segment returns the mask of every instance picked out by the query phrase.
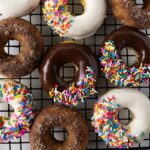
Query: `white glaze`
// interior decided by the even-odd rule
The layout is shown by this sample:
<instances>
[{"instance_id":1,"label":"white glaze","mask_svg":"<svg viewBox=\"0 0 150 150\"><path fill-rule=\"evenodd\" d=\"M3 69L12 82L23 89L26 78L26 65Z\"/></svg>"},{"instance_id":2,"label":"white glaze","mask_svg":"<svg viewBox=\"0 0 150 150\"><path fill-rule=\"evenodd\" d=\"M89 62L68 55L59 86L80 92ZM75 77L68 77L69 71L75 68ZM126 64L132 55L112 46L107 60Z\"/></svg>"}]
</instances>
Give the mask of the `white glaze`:
<instances>
[{"instance_id":1,"label":"white glaze","mask_svg":"<svg viewBox=\"0 0 150 150\"><path fill-rule=\"evenodd\" d=\"M68 31L64 36L64 37L68 37L76 39L82 39L88 37L92 35L96 32L103 22L105 17L106 17L106 0L85 0L86 2L85 10L83 14L78 16L73 16L70 18L74 21L71 23L71 27Z\"/></svg>"},{"instance_id":2,"label":"white glaze","mask_svg":"<svg viewBox=\"0 0 150 150\"><path fill-rule=\"evenodd\" d=\"M27 15L35 9L38 5L40 1L41 0L0 0L0 14L4 15L3 16L3 18L14 17L22 17Z\"/></svg>"},{"instance_id":3,"label":"white glaze","mask_svg":"<svg viewBox=\"0 0 150 150\"><path fill-rule=\"evenodd\" d=\"M134 89L127 88L125 89L115 89L110 91L101 97L102 99L105 98L111 97L112 95L115 96L116 100L116 101L120 106L122 108L128 108L132 113L134 117L132 121L128 124L128 126L130 129L130 134L133 136L139 136L142 132L146 133L150 131L150 102L147 96L143 94L143 93L139 91Z\"/></svg>"}]
</instances>

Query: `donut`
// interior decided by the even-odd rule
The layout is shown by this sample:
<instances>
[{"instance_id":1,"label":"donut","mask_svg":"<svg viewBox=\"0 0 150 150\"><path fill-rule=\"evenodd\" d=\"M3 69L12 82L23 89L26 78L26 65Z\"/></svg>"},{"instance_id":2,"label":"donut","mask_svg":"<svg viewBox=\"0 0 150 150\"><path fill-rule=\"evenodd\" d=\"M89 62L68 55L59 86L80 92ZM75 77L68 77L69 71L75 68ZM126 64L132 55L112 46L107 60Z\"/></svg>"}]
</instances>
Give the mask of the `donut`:
<instances>
[{"instance_id":1,"label":"donut","mask_svg":"<svg viewBox=\"0 0 150 150\"><path fill-rule=\"evenodd\" d=\"M143 93L139 91L134 89L127 88L125 89L115 89L108 92L101 97L100 97L98 101L94 106L94 111L92 119L92 124L95 129L95 132L103 139L106 144L108 144L113 147L122 149L123 148L127 148L131 147L135 143L137 143L141 141L146 133L149 132L150 124L150 119L148 119L150 114L150 102L148 98ZM125 125L120 122L118 118L118 113L121 108L128 108L131 112L133 116L132 119L128 125Z\"/></svg>"},{"instance_id":2,"label":"donut","mask_svg":"<svg viewBox=\"0 0 150 150\"><path fill-rule=\"evenodd\" d=\"M96 77L98 76L98 65L97 60L95 56L92 52L90 48L84 45L73 43L66 41L68 42L57 44L51 48L51 46L47 51L47 52L43 58L39 68L40 78L42 85L45 90L50 96L50 98L53 98L54 102L60 102L66 105L70 105L72 104L76 106L79 102L83 102L85 98L90 97L88 96L96 93L95 88ZM73 63L76 68L75 76L74 77L72 81L68 82L64 81L60 75L59 74L60 68L67 63Z\"/></svg>"},{"instance_id":3,"label":"donut","mask_svg":"<svg viewBox=\"0 0 150 150\"><path fill-rule=\"evenodd\" d=\"M103 21L106 16L106 1L104 0L94 0L94 2L90 0L81 0L81 4L84 6L84 10L85 9L83 14L76 16L72 15L68 10L68 5L67 7L68 1L69 0L45 0L43 10L44 17L47 24L49 26L58 34L62 37L68 37L76 39L82 39L88 37L92 35L96 32L103 22Z\"/></svg>"},{"instance_id":4,"label":"donut","mask_svg":"<svg viewBox=\"0 0 150 150\"><path fill-rule=\"evenodd\" d=\"M19 138L30 131L30 125L31 125L34 118L33 107L33 100L32 95L29 91L24 85L20 84L15 81L7 80L1 80L0 83L0 102L4 102L10 105L14 110L14 111L9 118L0 115L0 140L1 142L6 141L14 141L14 140Z\"/></svg>"},{"instance_id":5,"label":"donut","mask_svg":"<svg viewBox=\"0 0 150 150\"><path fill-rule=\"evenodd\" d=\"M56 105L53 105L41 111L39 115L36 118L32 126L32 129L29 136L30 138L31 148L34 150L81 150L85 150L87 146L88 142L88 127L86 122L82 117L80 113L75 110L69 108ZM67 138L64 142L56 140L53 136L49 131L55 127L58 126L65 128L65 129L68 133L68 137Z\"/></svg>"},{"instance_id":6,"label":"donut","mask_svg":"<svg viewBox=\"0 0 150 150\"><path fill-rule=\"evenodd\" d=\"M31 13L38 5L40 1L40 0L14 0L13 1L9 0L1 0L0 3L0 14L4 15L2 16L3 18L16 17L22 17L27 15Z\"/></svg>"},{"instance_id":7,"label":"donut","mask_svg":"<svg viewBox=\"0 0 150 150\"><path fill-rule=\"evenodd\" d=\"M12 78L19 78L23 76L27 75L30 73L38 66L42 56L44 47L43 40L40 33L36 27L30 23L24 20L17 18L7 18L9 19L5 19L0 22L0 67L0 73L7 77ZM4 48L6 44L9 40L15 40L19 41L21 45L20 52L18 55L11 55L7 54L4 50Z\"/></svg>"},{"instance_id":8,"label":"donut","mask_svg":"<svg viewBox=\"0 0 150 150\"><path fill-rule=\"evenodd\" d=\"M117 86L139 86L141 82L142 83L147 81L150 77L150 39L143 33L134 28L128 27L121 27L121 28L113 32L108 36L103 44L103 47L101 51L102 55L103 56L100 56L101 65L103 66L102 70L104 73L107 79L108 79ZM126 47L130 47L134 49L138 55L137 58L138 58L136 62L131 66L127 66L120 57L121 51L121 50Z\"/></svg>"},{"instance_id":9,"label":"donut","mask_svg":"<svg viewBox=\"0 0 150 150\"><path fill-rule=\"evenodd\" d=\"M112 6L112 10L115 17L123 24L128 26L135 27L139 29L146 29L150 28L150 1L148 0L143 0L143 6L144 7L140 8L135 4L135 1L131 0L112 0L111 2Z\"/></svg>"}]
</instances>

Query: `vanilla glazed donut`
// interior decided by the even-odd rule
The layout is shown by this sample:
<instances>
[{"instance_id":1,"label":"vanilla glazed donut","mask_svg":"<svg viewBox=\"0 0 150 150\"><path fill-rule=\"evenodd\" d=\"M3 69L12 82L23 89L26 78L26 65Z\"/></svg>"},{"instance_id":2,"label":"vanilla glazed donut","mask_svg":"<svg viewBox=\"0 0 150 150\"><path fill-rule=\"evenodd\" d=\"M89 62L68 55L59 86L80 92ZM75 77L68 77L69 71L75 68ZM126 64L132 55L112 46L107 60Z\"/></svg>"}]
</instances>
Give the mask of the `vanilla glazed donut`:
<instances>
[{"instance_id":1,"label":"vanilla glazed donut","mask_svg":"<svg viewBox=\"0 0 150 150\"><path fill-rule=\"evenodd\" d=\"M15 0L11 1L13 0L1 0L0 3L0 14L4 15L3 16L3 18L16 17L22 17L27 15L31 13L38 5L40 1L40 0Z\"/></svg>"},{"instance_id":2,"label":"vanilla glazed donut","mask_svg":"<svg viewBox=\"0 0 150 150\"><path fill-rule=\"evenodd\" d=\"M19 18L9 18L7 19L3 19L0 23L0 69L0 73L6 77L13 78L19 78L23 76L25 76L32 72L38 66L44 51L44 44L43 39L40 33L36 27L27 21ZM20 51L18 55L11 55L6 53L4 49L5 46L9 40L16 40L21 43L20 44L21 46Z\"/></svg>"},{"instance_id":3,"label":"vanilla glazed donut","mask_svg":"<svg viewBox=\"0 0 150 150\"><path fill-rule=\"evenodd\" d=\"M128 26L135 27L139 29L149 29L150 27L150 0L143 0L143 7L141 8L137 7L134 0L111 0L112 8L113 13L116 18L123 24Z\"/></svg>"},{"instance_id":4,"label":"vanilla glazed donut","mask_svg":"<svg viewBox=\"0 0 150 150\"><path fill-rule=\"evenodd\" d=\"M43 10L44 16L47 23L53 30L61 36L64 37L68 37L76 39L82 39L90 36L94 34L101 25L103 21L106 16L106 1L104 0L94 0L94 2L90 0L81 0L82 5L85 7L84 13L82 15L74 16L69 13L67 7L68 0L45 0Z\"/></svg>"},{"instance_id":5,"label":"vanilla glazed donut","mask_svg":"<svg viewBox=\"0 0 150 150\"><path fill-rule=\"evenodd\" d=\"M31 125L34 118L33 107L33 100L32 95L25 86L14 81L8 80L2 80L4 81L0 81L0 102L4 102L10 104L10 105L14 110L14 111L9 118L2 116L0 116L0 141L12 141L18 138L19 138L30 131L30 125Z\"/></svg>"},{"instance_id":6,"label":"vanilla glazed donut","mask_svg":"<svg viewBox=\"0 0 150 150\"><path fill-rule=\"evenodd\" d=\"M71 108L64 107L57 105L53 105L41 111L39 115L36 118L32 126L32 128L30 134L30 141L32 150L85 150L87 146L88 142L88 129L87 122L82 118L81 114L74 109L69 109ZM50 134L50 130L58 126L63 127L68 133L67 139L64 141L59 141L54 138L52 134Z\"/></svg>"},{"instance_id":7,"label":"vanilla glazed donut","mask_svg":"<svg viewBox=\"0 0 150 150\"><path fill-rule=\"evenodd\" d=\"M105 41L102 48L101 49L102 56L100 56L100 62L103 68L102 69L103 73L104 71L105 76L110 82L115 84L117 86L138 86L142 83L147 82L150 77L150 63L148 63L150 60L149 61L149 43L146 43L149 41L148 37L146 38L143 34L136 32L135 35L132 35L134 32L134 30L124 30L124 28L123 27L124 33L121 35L117 33L113 33L115 34L114 38L113 36L108 37L108 41ZM130 67L129 67L124 63L119 54L121 53L119 51L126 46L130 46L134 48L140 55L139 62L135 62L137 63ZM135 40L137 42L136 40L141 41L140 44L140 45L138 48L139 43L136 44L135 42L131 42ZM131 37L129 37L126 35L123 34L131 34ZM139 33L142 36L138 37ZM117 45L117 46L115 45L116 43ZM130 32L125 32L128 31ZM113 40L115 41L110 41ZM144 55L147 54L148 54L148 55Z\"/></svg>"},{"instance_id":8,"label":"vanilla glazed donut","mask_svg":"<svg viewBox=\"0 0 150 150\"><path fill-rule=\"evenodd\" d=\"M131 147L134 143L138 143L139 142L143 139L145 134L150 131L150 118L149 120L150 112L150 102L148 98L148 97L138 90L126 88L127 89L115 89L108 92L101 97L95 105L94 108L94 113L92 119L92 124L95 128L95 132L103 139L105 143L110 145L111 146L122 149L123 148L127 148ZM131 112L133 116L132 121L127 125L125 125L121 124L118 118L118 111L124 108L128 108Z\"/></svg>"}]
</instances>

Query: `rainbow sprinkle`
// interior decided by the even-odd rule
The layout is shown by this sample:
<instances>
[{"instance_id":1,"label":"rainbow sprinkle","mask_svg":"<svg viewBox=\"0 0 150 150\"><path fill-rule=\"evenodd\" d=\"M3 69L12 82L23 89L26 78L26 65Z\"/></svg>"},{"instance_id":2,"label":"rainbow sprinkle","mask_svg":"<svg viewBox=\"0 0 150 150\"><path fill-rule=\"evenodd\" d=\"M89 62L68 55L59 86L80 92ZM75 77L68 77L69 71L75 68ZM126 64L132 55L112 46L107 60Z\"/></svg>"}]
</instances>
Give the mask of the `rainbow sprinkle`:
<instances>
[{"instance_id":1,"label":"rainbow sprinkle","mask_svg":"<svg viewBox=\"0 0 150 150\"><path fill-rule=\"evenodd\" d=\"M97 93L95 89L96 76L91 67L87 67L86 72L87 73L80 76L80 81L79 81L76 83L74 82L69 85L68 89L64 90L62 93L58 91L57 86L51 90L50 89L50 93L49 91L50 98L54 98L54 102L57 102L62 103L66 105L71 105L77 106L79 102L84 102L84 98L85 99L89 97L89 95L93 95L93 94Z\"/></svg>"},{"instance_id":2,"label":"rainbow sprinkle","mask_svg":"<svg viewBox=\"0 0 150 150\"><path fill-rule=\"evenodd\" d=\"M45 0L43 10L44 17L46 22L47 22L48 26L49 26L57 33L61 36L63 36L68 30L71 26L71 24L73 21L70 14L67 10L67 6L64 5L67 5L68 1L69 0Z\"/></svg>"},{"instance_id":3,"label":"rainbow sprinkle","mask_svg":"<svg viewBox=\"0 0 150 150\"><path fill-rule=\"evenodd\" d=\"M11 141L16 139L24 135L24 134L29 132L30 130L29 128L33 120L34 116L32 107L33 107L32 95L29 92L26 87L18 83L11 81L4 81L0 82L0 94L1 102L5 102L9 104L14 109L14 113L11 114L10 118L0 117L0 141Z\"/></svg>"},{"instance_id":4,"label":"rainbow sprinkle","mask_svg":"<svg viewBox=\"0 0 150 150\"><path fill-rule=\"evenodd\" d=\"M103 51L101 51L103 55L100 59L101 63L101 64L104 68L102 70L105 74L106 78L110 80L110 82L111 82L118 86L131 86L129 85L135 86L139 86L140 84L141 83L146 82L150 77L150 64L145 65L141 64L139 68L133 67L127 67L123 61L117 53L117 51L114 44L113 45L113 41L107 41L109 42L105 42L104 48L100 49Z\"/></svg>"},{"instance_id":5,"label":"rainbow sprinkle","mask_svg":"<svg viewBox=\"0 0 150 150\"><path fill-rule=\"evenodd\" d=\"M134 136L131 135L130 132L129 128L127 126L123 125L119 122L118 116L119 106L116 102L116 98L113 96L105 99L101 99L101 97L98 102L95 104L94 109L94 113L92 119L92 126L94 126L96 134L97 133L103 139L105 143L111 145L109 146L115 147L120 149L124 148L128 148L132 146L134 143L138 143L138 140L136 139L141 139L139 138L143 137L144 133L141 133L138 137Z\"/></svg>"}]
</instances>

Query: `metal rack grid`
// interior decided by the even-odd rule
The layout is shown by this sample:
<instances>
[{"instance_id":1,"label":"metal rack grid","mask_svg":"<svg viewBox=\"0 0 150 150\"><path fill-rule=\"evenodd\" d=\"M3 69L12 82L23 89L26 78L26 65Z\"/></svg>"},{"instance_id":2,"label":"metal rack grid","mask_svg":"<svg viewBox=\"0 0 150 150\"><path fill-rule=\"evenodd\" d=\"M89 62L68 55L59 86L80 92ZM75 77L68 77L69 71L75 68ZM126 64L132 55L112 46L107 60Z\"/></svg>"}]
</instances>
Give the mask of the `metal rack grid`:
<instances>
[{"instance_id":1,"label":"metal rack grid","mask_svg":"<svg viewBox=\"0 0 150 150\"><path fill-rule=\"evenodd\" d=\"M90 124L90 120L92 115L93 107L94 104L100 95L115 87L105 79L104 74L100 74L99 80L97 84L97 88L98 94L91 97L84 103L80 104L77 108L82 114L84 118L88 121L90 130L89 139L89 144L87 150L104 150L113 149L104 144L104 143L97 135L94 131ZM99 29L95 35L90 37L83 40L78 41L79 43L87 45L97 54L98 53L103 40L109 34L114 30L120 27L122 25L118 22L117 22L111 12L110 7L108 7L107 17L100 29ZM22 83L29 87L29 88L33 94L35 102L35 107L36 111L39 111L47 106L52 104L52 101L49 99L47 94L45 93L39 80L39 75L37 69L27 76L17 79ZM69 39L65 38L61 38L57 35L53 33L49 27L45 23L42 14L42 1L39 7L31 14L23 18L29 21L37 27L41 33L44 39L45 43L45 50L50 46L54 45L56 43L61 42ZM30 150L30 147L28 133L26 135L19 139L13 142L6 142L0 143L0 150ZM67 64L62 67L61 74L63 79L68 80L74 75L75 69L71 64ZM20 49L20 44L16 41L9 41L5 48L6 52L10 54L18 54ZM69 7L71 11L75 14L80 14L82 9L79 0L69 0ZM139 144L135 145L132 149L139 149L143 150L150 149L150 135L148 132L144 141ZM130 113L128 109L123 109L119 114L120 120L125 124L129 122L132 118ZM60 140L64 140L67 135L66 131L60 127L53 129L54 137ZM13 111L9 105L3 104L0 103L0 114L7 116ZM131 58L134 58L134 54L126 49L122 52L122 57L128 64ZM150 82L146 83L148 84L143 84L139 87L137 89L145 93L150 98ZM149 37L150 34L150 30L143 30ZM137 3L140 7L142 5L142 1L138 0Z\"/></svg>"}]
</instances>

